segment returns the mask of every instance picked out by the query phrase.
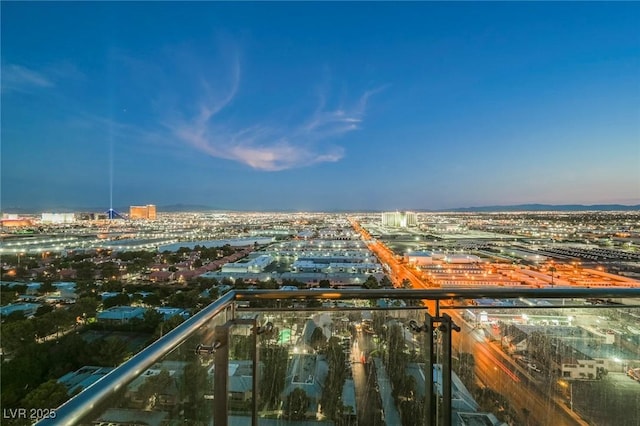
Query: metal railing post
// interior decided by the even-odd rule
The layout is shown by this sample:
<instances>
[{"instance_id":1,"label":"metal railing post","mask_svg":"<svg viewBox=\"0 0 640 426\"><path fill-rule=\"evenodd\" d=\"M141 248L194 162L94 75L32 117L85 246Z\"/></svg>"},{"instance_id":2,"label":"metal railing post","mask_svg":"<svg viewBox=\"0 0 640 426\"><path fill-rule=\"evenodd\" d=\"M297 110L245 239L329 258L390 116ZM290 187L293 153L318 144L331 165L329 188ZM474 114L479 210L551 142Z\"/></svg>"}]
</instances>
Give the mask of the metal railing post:
<instances>
[{"instance_id":1,"label":"metal railing post","mask_svg":"<svg viewBox=\"0 0 640 426\"><path fill-rule=\"evenodd\" d=\"M259 351L257 342L258 336L258 330L257 319L253 318L252 340L254 352L253 357L252 391L252 405L253 409L252 416L252 426L258 426L258 379Z\"/></svg>"},{"instance_id":2,"label":"metal railing post","mask_svg":"<svg viewBox=\"0 0 640 426\"><path fill-rule=\"evenodd\" d=\"M442 365L442 373L443 405L443 422L444 426L452 426L452 331L460 331L460 327L454 323L449 315L445 313L440 319L441 323L439 329L442 333L443 356Z\"/></svg>"},{"instance_id":3,"label":"metal railing post","mask_svg":"<svg viewBox=\"0 0 640 426\"><path fill-rule=\"evenodd\" d=\"M229 358L229 332L232 326L241 325L251 325L252 343L253 350L252 365L252 426L258 426L259 368L259 351L257 343L258 335L266 331L257 325L257 317L249 319L235 318L228 321L224 325L216 327L216 345L223 345L215 351L215 355L214 394L215 392L214 405L215 403L214 423L216 426L220 425L227 426L228 418L227 414L228 408L228 380ZM219 400L219 395L224 395L223 402ZM220 412L222 409L225 416L224 419Z\"/></svg>"},{"instance_id":4,"label":"metal railing post","mask_svg":"<svg viewBox=\"0 0 640 426\"><path fill-rule=\"evenodd\" d=\"M428 312L425 314L426 342L427 351L426 356L426 361L427 365L425 375L426 382L425 387L425 425L435 425L436 414L434 392L434 382L433 378L434 374L435 355L434 340L434 331L433 327L434 319Z\"/></svg>"},{"instance_id":5,"label":"metal railing post","mask_svg":"<svg viewBox=\"0 0 640 426\"><path fill-rule=\"evenodd\" d=\"M228 426L228 380L229 358L229 333L232 322L230 321L223 325L215 327L215 336L219 346L216 350L214 356L215 369L214 372L214 410L213 417L215 426Z\"/></svg>"},{"instance_id":6,"label":"metal railing post","mask_svg":"<svg viewBox=\"0 0 640 426\"><path fill-rule=\"evenodd\" d=\"M442 372L442 387L443 409L443 426L451 426L452 422L452 384L451 361L451 318L446 314L444 314L441 321L439 328L442 334L442 340L443 352L441 374Z\"/></svg>"}]
</instances>

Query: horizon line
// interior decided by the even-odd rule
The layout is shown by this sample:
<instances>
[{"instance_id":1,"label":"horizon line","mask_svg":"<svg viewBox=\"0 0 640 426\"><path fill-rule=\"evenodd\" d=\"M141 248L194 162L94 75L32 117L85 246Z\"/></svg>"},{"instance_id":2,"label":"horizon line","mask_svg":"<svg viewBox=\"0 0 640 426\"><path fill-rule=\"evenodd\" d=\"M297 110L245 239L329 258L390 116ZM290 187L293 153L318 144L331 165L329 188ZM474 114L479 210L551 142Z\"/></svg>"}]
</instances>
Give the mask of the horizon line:
<instances>
[{"instance_id":1,"label":"horizon line","mask_svg":"<svg viewBox=\"0 0 640 426\"><path fill-rule=\"evenodd\" d=\"M596 211L600 210L617 211L640 209L640 204L605 203L583 204L579 203L561 204L531 203L496 205L486 205L440 208L361 209L340 208L318 209L301 209L291 208L269 209L233 208L224 208L195 204L179 204L156 205L159 213L179 213L232 212L297 213L376 213L397 211L422 213L433 212L457 212L464 211L471 212L481 210L486 213L492 211L499 212L508 209L512 212L543 211L554 211L554 209L578 211ZM94 207L54 207L50 208L30 207L11 207L7 208L0 208L0 214L16 214L63 213L103 213L103 209ZM119 206L116 211L128 210L129 206ZM170 211L162 211L163 208ZM623 210L614 210L618 208Z\"/></svg>"}]
</instances>

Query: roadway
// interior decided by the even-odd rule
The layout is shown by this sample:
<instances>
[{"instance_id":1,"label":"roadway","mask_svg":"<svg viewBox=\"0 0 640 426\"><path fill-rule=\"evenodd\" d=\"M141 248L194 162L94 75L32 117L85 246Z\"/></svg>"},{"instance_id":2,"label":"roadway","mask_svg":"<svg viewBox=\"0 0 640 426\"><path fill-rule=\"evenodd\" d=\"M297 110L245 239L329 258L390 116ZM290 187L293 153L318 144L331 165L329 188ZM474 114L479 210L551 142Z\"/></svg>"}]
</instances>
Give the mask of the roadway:
<instances>
[{"instance_id":1,"label":"roadway","mask_svg":"<svg viewBox=\"0 0 640 426\"><path fill-rule=\"evenodd\" d=\"M376 377L372 369L364 361L368 359L373 346L369 335L358 331L352 345L350 359L355 389L357 417L359 426L382 426L386 424L381 417L381 403Z\"/></svg>"},{"instance_id":2,"label":"roadway","mask_svg":"<svg viewBox=\"0 0 640 426\"><path fill-rule=\"evenodd\" d=\"M383 265L387 264L390 270L389 275L395 287L403 287L403 280L408 280L413 288L423 289L433 287L415 275L413 271L405 265L398 261L395 254L385 245L377 240L372 238L368 232L357 223L354 219L349 219L355 231L359 233L366 242L368 247Z\"/></svg>"},{"instance_id":3,"label":"roadway","mask_svg":"<svg viewBox=\"0 0 640 426\"><path fill-rule=\"evenodd\" d=\"M501 351L495 349L485 341L484 335L479 333L463 320L455 310L449 312L455 323L461 326L461 332L453 333L452 341L453 347L459 351L473 353L476 365L475 370L476 376L480 382L502 394L520 416L525 408L529 413L528 420L530 424L546 426L564 426L585 425L586 423L564 406L561 399L554 397L554 389L539 389L532 377L522 371ZM371 237L354 219L350 219L352 226L363 238L367 243L369 248L383 264L387 264L391 271L391 278L396 287L401 287L404 279L408 279L413 288L429 288L429 285L417 277L407 266L400 263L392 252L383 244Z\"/></svg>"},{"instance_id":4,"label":"roadway","mask_svg":"<svg viewBox=\"0 0 640 426\"><path fill-rule=\"evenodd\" d=\"M569 411L563 404L560 398L555 397L555 392L551 384L542 389L538 387L537 380L526 372L500 350L487 343L484 334L481 329L474 328L467 323L455 312L449 312L457 325L461 326L461 332L453 333L452 340L452 346L456 351L472 353L475 361L475 373L478 380L484 385L502 394L517 413L522 416L524 408L529 412L528 420L530 425L557 426L587 425L576 414Z\"/></svg>"},{"instance_id":5,"label":"roadway","mask_svg":"<svg viewBox=\"0 0 640 426\"><path fill-rule=\"evenodd\" d=\"M369 248L383 265L388 265L390 271L388 274L395 288L402 288L404 279L409 281L411 287L417 289L428 289L434 287L433 283L426 282L415 275L411 269L399 261L394 253L385 245L377 240L373 239L367 231L354 219L350 218L350 221L355 231L359 233L365 241ZM436 303L433 301L423 300L424 305L428 308L429 312L435 315L436 309Z\"/></svg>"}]
</instances>

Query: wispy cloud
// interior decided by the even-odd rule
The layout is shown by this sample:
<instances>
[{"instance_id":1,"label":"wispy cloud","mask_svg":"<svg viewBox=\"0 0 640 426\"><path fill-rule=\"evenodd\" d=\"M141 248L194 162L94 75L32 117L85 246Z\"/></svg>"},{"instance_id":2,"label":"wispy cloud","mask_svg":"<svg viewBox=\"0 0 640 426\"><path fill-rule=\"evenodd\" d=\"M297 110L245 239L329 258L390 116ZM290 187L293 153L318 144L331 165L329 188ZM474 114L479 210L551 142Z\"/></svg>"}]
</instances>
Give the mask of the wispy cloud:
<instances>
[{"instance_id":1,"label":"wispy cloud","mask_svg":"<svg viewBox=\"0 0 640 426\"><path fill-rule=\"evenodd\" d=\"M331 144L331 140L360 128L364 118L369 98L381 89L367 91L350 104L342 104L332 108L327 107L327 94L323 93L319 97L318 105L312 113L295 123L271 122L243 128L234 128L218 119L217 115L234 102L239 88L241 72L239 61L235 60L231 70L231 83L225 95L215 99L212 88L207 80L202 82L202 91L204 95L198 103L197 112L190 117L170 121L166 123L176 137L181 141L210 156L240 162L258 170L269 171L277 171L308 166L319 163L339 161L344 155L344 148Z\"/></svg>"},{"instance_id":2,"label":"wispy cloud","mask_svg":"<svg viewBox=\"0 0 640 426\"><path fill-rule=\"evenodd\" d=\"M13 91L20 92L29 92L38 88L45 88L54 86L54 84L48 77L41 73L20 65L14 64L2 64L1 71L1 88L4 93Z\"/></svg>"}]
</instances>

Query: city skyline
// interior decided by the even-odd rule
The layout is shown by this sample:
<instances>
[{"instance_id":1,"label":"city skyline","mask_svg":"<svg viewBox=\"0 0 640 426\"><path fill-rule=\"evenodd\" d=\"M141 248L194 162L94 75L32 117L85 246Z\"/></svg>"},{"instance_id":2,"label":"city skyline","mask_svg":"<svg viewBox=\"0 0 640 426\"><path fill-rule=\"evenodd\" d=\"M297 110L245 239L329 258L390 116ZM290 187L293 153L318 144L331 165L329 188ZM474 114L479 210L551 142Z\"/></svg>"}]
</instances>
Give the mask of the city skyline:
<instances>
[{"instance_id":1,"label":"city skyline","mask_svg":"<svg viewBox=\"0 0 640 426\"><path fill-rule=\"evenodd\" d=\"M114 206L145 204L194 204L232 210L430 210L492 205L545 204L640 204L640 31L637 20L640 5L632 3L367 4L269 3L2 3L2 208L44 209L109 206L111 186Z\"/></svg>"}]
</instances>

